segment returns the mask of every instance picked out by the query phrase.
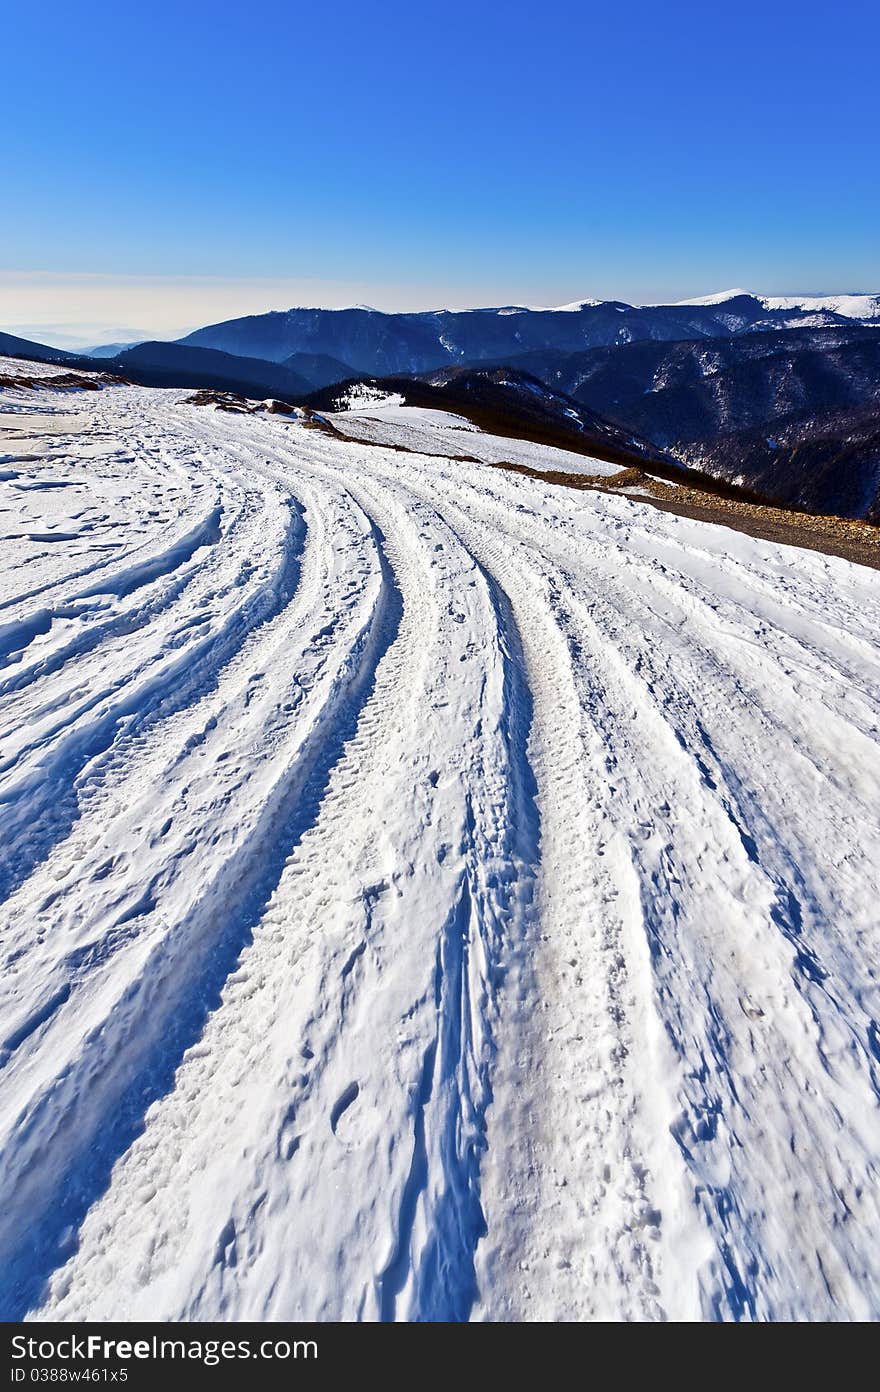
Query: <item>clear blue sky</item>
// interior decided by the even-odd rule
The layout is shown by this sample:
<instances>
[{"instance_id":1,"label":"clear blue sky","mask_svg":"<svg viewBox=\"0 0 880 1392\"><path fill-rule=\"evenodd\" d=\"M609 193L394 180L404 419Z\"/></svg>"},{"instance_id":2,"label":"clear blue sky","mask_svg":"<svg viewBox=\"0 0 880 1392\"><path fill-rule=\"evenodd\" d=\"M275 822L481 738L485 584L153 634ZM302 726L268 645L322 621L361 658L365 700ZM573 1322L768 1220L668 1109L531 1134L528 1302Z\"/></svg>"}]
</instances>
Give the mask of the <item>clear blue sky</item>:
<instances>
[{"instance_id":1,"label":"clear blue sky","mask_svg":"<svg viewBox=\"0 0 880 1392\"><path fill-rule=\"evenodd\" d=\"M4 12L2 211L0 222L0 326L4 325L2 272L52 272L58 277L154 277L165 294L172 278L216 278L196 283L308 282L319 296L352 287L381 307L516 300L551 304L595 294L638 300L677 298L740 285L776 293L880 288L880 178L877 61L880 25L877 4L738 0L736 5L635 0L620 4L506 0L311 4L93 1L87 6L42 0Z\"/></svg>"}]
</instances>

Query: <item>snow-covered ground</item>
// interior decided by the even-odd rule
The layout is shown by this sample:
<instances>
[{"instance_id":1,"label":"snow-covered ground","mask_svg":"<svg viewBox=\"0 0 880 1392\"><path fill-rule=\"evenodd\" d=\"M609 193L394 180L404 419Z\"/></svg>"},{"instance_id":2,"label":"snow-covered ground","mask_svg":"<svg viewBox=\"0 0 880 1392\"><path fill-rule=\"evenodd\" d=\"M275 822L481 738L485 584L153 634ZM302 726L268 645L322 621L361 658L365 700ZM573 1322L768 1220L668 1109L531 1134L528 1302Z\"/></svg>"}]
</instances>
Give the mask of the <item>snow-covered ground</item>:
<instances>
[{"instance_id":1,"label":"snow-covered ground","mask_svg":"<svg viewBox=\"0 0 880 1392\"><path fill-rule=\"evenodd\" d=\"M389 395L385 399L369 403L356 400L345 410L330 414L328 418L343 435L354 439L454 460L465 458L485 463L519 464L544 472L563 472L599 477L609 477L624 472L623 467L561 448L537 445L525 440L491 434L480 430L464 417L440 410L402 405L402 397Z\"/></svg>"},{"instance_id":2,"label":"snow-covered ground","mask_svg":"<svg viewBox=\"0 0 880 1392\"><path fill-rule=\"evenodd\" d=\"M37 362L32 360L0 356L0 376L11 377L25 377L31 379L48 379L59 375L66 371L61 365ZM10 403L5 397L0 407L3 411L8 410Z\"/></svg>"},{"instance_id":3,"label":"snow-covered ground","mask_svg":"<svg viewBox=\"0 0 880 1392\"><path fill-rule=\"evenodd\" d=\"M24 379L28 381L35 381L49 385L52 378L59 379L59 390L71 390L71 386L62 386L63 379L77 378L80 382L92 380L102 380L102 374L73 368L65 363L45 363L32 360L0 355L0 378ZM20 408L21 403L16 392L6 383L3 387L3 396L0 400L0 415Z\"/></svg>"},{"instance_id":4,"label":"snow-covered ground","mask_svg":"<svg viewBox=\"0 0 880 1392\"><path fill-rule=\"evenodd\" d=\"M228 414L184 404L184 394L117 387L94 393L31 392L26 411L0 417L5 580L0 601L0 892L2 896L0 1314L69 1319L849 1318L880 1316L878 903L880 899L880 615L876 571L680 518L620 496L569 491L481 465L343 440L280 416Z\"/></svg>"}]
</instances>

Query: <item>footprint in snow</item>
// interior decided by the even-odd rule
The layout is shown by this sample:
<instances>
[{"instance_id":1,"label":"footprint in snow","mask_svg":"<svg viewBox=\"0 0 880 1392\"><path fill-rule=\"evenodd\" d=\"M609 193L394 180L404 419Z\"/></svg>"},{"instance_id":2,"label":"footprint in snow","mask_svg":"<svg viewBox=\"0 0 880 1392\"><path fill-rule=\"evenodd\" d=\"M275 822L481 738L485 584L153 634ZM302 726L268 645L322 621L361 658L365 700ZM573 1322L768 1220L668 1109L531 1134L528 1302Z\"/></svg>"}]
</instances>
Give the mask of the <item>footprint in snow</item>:
<instances>
[{"instance_id":1,"label":"footprint in snow","mask_svg":"<svg viewBox=\"0 0 880 1392\"><path fill-rule=\"evenodd\" d=\"M357 1145L378 1129L380 1122L378 1109L362 1097L360 1085L354 1080L339 1097L333 1107L330 1116L331 1128L338 1142L347 1147Z\"/></svg>"},{"instance_id":2,"label":"footprint in snow","mask_svg":"<svg viewBox=\"0 0 880 1392\"><path fill-rule=\"evenodd\" d=\"M743 995L740 999L740 1005L743 1012L749 1019L754 1020L763 1018L764 1012L762 1008L747 995Z\"/></svg>"},{"instance_id":3,"label":"footprint in snow","mask_svg":"<svg viewBox=\"0 0 880 1392\"><path fill-rule=\"evenodd\" d=\"M339 1134L340 1123L345 1114L352 1106L359 1096L360 1088L357 1082L353 1081L338 1098L331 1111L330 1118L331 1129L335 1135Z\"/></svg>"}]
</instances>

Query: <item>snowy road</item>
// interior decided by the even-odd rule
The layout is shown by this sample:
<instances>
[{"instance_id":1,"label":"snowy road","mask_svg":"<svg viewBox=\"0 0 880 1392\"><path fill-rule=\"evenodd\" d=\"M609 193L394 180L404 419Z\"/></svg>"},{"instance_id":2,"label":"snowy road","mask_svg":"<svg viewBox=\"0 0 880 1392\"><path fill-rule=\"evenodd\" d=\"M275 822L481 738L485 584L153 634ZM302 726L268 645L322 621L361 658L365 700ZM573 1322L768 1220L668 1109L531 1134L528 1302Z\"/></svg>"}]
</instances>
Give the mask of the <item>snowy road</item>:
<instances>
[{"instance_id":1,"label":"snowy road","mask_svg":"<svg viewBox=\"0 0 880 1392\"><path fill-rule=\"evenodd\" d=\"M94 393L8 392L0 433L4 586L0 602L0 1042L0 1315L72 1319L854 1318L880 1316L880 817L880 609L877 572L666 514L623 497L570 491L433 452L425 418L393 449L393 411L382 418L383 446L347 442L279 416L225 414L184 404L183 393L116 388Z\"/></svg>"}]
</instances>

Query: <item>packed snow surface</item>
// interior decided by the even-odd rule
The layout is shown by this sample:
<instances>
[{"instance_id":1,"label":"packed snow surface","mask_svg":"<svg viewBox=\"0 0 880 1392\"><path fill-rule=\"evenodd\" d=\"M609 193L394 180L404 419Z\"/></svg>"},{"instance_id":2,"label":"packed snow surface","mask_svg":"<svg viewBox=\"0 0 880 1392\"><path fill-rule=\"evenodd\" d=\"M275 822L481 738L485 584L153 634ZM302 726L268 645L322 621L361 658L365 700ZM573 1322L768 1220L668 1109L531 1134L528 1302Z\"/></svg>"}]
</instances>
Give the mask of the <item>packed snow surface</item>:
<instances>
[{"instance_id":1,"label":"packed snow surface","mask_svg":"<svg viewBox=\"0 0 880 1392\"><path fill-rule=\"evenodd\" d=\"M328 418L346 437L430 455L437 455L454 460L464 458L485 463L514 463L545 472L565 472L596 477L609 477L623 472L623 467L564 449L537 445L525 440L495 435L481 430L464 417L437 409L405 406L399 396L390 397L374 405L355 402Z\"/></svg>"},{"instance_id":2,"label":"packed snow surface","mask_svg":"<svg viewBox=\"0 0 880 1392\"><path fill-rule=\"evenodd\" d=\"M5 356L0 356L0 376L33 379L49 379L70 373L71 369L65 363L43 363L36 361ZM11 403L8 395L4 395L0 408L4 413L9 410ZM80 377L90 377L95 374L77 372Z\"/></svg>"},{"instance_id":3,"label":"packed snow surface","mask_svg":"<svg viewBox=\"0 0 880 1392\"><path fill-rule=\"evenodd\" d=\"M567 490L479 464L341 438L294 420L197 409L182 394L119 387L78 395L38 391L2 416L4 584L0 601L0 892L2 896L0 1314L45 1319L876 1318L880 1313L878 938L880 766L877 573L668 514L619 496Z\"/></svg>"}]
</instances>

